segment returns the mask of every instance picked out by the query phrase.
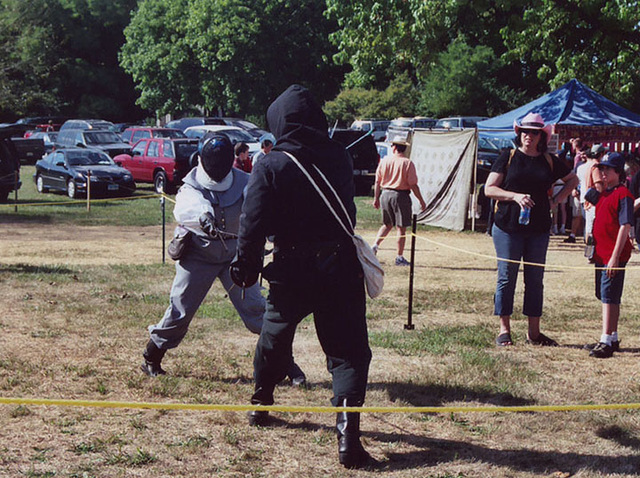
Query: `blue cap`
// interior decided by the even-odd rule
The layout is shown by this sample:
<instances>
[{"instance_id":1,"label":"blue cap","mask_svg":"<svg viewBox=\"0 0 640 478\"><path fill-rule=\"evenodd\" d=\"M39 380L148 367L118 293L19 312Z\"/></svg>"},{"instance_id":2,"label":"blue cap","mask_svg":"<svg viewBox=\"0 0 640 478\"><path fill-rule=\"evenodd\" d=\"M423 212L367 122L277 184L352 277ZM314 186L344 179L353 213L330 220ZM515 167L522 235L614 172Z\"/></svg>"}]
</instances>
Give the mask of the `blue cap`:
<instances>
[{"instance_id":1,"label":"blue cap","mask_svg":"<svg viewBox=\"0 0 640 478\"><path fill-rule=\"evenodd\" d=\"M603 158L597 166L598 168L603 167L609 167L614 169L618 171L624 171L625 163L625 158L623 154L618 152L614 152L609 154Z\"/></svg>"},{"instance_id":2,"label":"blue cap","mask_svg":"<svg viewBox=\"0 0 640 478\"><path fill-rule=\"evenodd\" d=\"M274 146L276 143L276 139L274 135L270 133L264 133L259 139L259 144L260 142L261 146L264 141L270 141Z\"/></svg>"}]
</instances>

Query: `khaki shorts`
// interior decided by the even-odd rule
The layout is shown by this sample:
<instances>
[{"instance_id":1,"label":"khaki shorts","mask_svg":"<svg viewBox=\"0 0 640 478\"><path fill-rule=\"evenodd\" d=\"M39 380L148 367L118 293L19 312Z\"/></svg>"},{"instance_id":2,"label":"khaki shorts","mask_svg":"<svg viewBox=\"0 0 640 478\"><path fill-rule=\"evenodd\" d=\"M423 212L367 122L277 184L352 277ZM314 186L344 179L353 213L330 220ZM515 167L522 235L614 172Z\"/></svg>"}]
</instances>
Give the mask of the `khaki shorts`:
<instances>
[{"instance_id":1,"label":"khaki shorts","mask_svg":"<svg viewBox=\"0 0 640 478\"><path fill-rule=\"evenodd\" d=\"M380 200L383 224L386 226L406 227L410 227L412 222L412 204L409 191L402 191L387 189L383 189L381 195Z\"/></svg>"}]
</instances>

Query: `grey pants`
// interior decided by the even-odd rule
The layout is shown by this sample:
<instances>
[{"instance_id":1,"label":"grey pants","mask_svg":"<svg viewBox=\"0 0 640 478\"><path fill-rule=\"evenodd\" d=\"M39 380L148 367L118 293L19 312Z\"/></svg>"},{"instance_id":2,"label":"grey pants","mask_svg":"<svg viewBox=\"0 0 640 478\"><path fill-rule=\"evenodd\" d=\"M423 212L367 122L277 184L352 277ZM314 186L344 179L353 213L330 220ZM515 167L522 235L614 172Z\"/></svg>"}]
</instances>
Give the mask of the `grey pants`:
<instances>
[{"instance_id":1,"label":"grey pants","mask_svg":"<svg viewBox=\"0 0 640 478\"><path fill-rule=\"evenodd\" d=\"M170 294L170 304L160 322L149 326L150 338L158 348L165 350L177 347L186 334L190 323L207 294L216 278L220 280L247 329L256 334L260 334L265 306L265 300L260 291L259 283L245 289L245 298L242 300L242 289L234 285L229 275L229 263L212 264L198 259L188 254L175 263L176 273Z\"/></svg>"}]
</instances>

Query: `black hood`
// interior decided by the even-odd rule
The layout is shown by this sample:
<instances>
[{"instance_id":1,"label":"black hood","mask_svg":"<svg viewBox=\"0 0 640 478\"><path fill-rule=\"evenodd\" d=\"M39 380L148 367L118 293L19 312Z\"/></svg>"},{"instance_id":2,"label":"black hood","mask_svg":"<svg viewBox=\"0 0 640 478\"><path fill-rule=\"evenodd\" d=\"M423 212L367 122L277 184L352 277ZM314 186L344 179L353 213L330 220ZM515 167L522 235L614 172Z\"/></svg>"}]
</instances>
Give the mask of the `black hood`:
<instances>
[{"instance_id":1,"label":"black hood","mask_svg":"<svg viewBox=\"0 0 640 478\"><path fill-rule=\"evenodd\" d=\"M270 130L276 137L277 143L273 150L285 151L297 156L316 162L322 160L322 151L332 143L328 135L328 126L326 118L320 106L309 91L300 85L292 85L279 96L269 107L267 113L267 119Z\"/></svg>"}]
</instances>

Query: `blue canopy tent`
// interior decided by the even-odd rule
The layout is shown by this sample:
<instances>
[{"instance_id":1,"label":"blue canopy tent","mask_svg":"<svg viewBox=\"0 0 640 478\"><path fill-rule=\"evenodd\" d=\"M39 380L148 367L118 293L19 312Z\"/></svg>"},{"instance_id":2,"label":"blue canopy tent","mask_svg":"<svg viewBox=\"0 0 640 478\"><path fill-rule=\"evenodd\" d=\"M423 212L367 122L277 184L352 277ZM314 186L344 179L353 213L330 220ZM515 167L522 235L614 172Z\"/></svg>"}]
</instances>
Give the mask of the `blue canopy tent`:
<instances>
[{"instance_id":1,"label":"blue canopy tent","mask_svg":"<svg viewBox=\"0 0 640 478\"><path fill-rule=\"evenodd\" d=\"M627 110L592 90L577 80L573 79L558 89L527 104L502 115L479 122L478 127L479 132L487 134L513 132L514 120L520 119L530 112L539 113L546 121L554 126L553 133L558 134L560 143L568 140L573 137L580 137L584 140L591 143L614 142L640 142L640 115Z\"/></svg>"}]
</instances>

